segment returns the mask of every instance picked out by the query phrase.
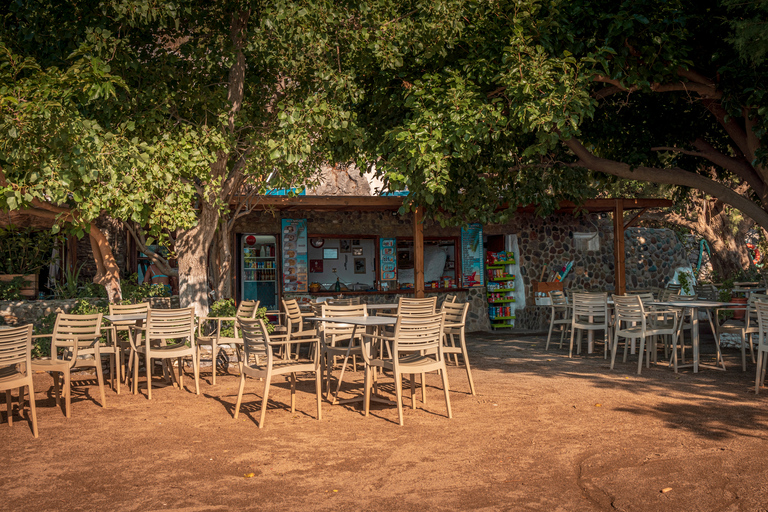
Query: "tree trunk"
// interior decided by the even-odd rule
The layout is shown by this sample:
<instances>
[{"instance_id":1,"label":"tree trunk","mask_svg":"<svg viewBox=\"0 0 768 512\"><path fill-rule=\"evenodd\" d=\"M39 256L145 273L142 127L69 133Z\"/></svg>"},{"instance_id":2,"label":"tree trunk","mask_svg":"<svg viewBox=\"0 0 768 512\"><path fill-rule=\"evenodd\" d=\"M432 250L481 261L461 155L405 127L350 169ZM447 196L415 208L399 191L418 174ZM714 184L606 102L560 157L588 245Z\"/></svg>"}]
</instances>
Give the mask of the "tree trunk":
<instances>
[{"instance_id":1,"label":"tree trunk","mask_svg":"<svg viewBox=\"0 0 768 512\"><path fill-rule=\"evenodd\" d=\"M218 299L227 299L233 297L232 274L232 264L231 233L229 224L226 220L221 223L217 232L217 244L218 248L217 255L217 259L218 267L214 270L217 277L216 290Z\"/></svg>"},{"instance_id":2,"label":"tree trunk","mask_svg":"<svg viewBox=\"0 0 768 512\"><path fill-rule=\"evenodd\" d=\"M208 253L219 219L219 210L206 202L202 201L200 214L197 225L192 228L181 233L176 240L176 251L178 255L179 295L181 307L194 307L196 316L204 316L208 314L209 307L208 262Z\"/></svg>"},{"instance_id":3,"label":"tree trunk","mask_svg":"<svg viewBox=\"0 0 768 512\"><path fill-rule=\"evenodd\" d=\"M104 234L93 224L91 224L89 234L91 246L97 269L97 273L93 278L93 282L104 286L107 292L108 298L111 303L117 303L122 300L120 278L120 271L111 248Z\"/></svg>"}]
</instances>

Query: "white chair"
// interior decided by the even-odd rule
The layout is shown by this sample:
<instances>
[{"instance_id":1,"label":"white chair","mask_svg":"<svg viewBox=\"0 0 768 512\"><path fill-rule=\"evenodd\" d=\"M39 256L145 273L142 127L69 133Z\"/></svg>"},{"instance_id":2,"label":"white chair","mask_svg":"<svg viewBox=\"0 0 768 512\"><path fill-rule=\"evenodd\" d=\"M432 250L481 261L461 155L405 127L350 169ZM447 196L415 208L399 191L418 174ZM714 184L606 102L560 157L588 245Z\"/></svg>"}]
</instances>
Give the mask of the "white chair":
<instances>
[{"instance_id":1,"label":"white chair","mask_svg":"<svg viewBox=\"0 0 768 512\"><path fill-rule=\"evenodd\" d=\"M217 356L222 345L233 345L239 362L242 359L240 354L243 344L242 338L239 334L239 327L236 322L240 318L250 319L255 317L259 307L259 301L241 301L238 307L234 317L202 317L198 319L198 331L197 338L198 354L197 356L200 361L200 347L204 345L211 345L212 361L212 385L216 385L217 361ZM222 322L231 322L233 325L233 336L222 336ZM210 330L208 334L203 335L203 326L207 324ZM215 324L215 328L210 329L211 324Z\"/></svg>"},{"instance_id":2,"label":"white chair","mask_svg":"<svg viewBox=\"0 0 768 512\"><path fill-rule=\"evenodd\" d=\"M357 331L353 340L352 334L355 329L353 325L330 322L324 322L321 331L321 360L324 370L328 394L331 395L331 377L336 358L343 357L342 365L335 392L331 400L332 404L338 403L338 396L350 356L353 358L353 368L356 368L356 356L362 356L362 349L361 344L362 332ZM321 307L321 316L330 318L345 317L367 317L367 305L330 305L323 303Z\"/></svg>"},{"instance_id":3,"label":"white chair","mask_svg":"<svg viewBox=\"0 0 768 512\"><path fill-rule=\"evenodd\" d=\"M188 356L192 358L195 386L195 393L199 396L199 361L195 338L195 320L193 307L185 309L150 309L147 316L147 322L145 327L130 327L134 334L131 338L134 355L133 393L138 394L138 384L139 356L144 355L147 378L147 398L152 399L152 379L153 359L177 359L179 372L177 381L180 389L183 389L183 359ZM160 345L156 345L156 341L160 341ZM168 340L173 342L167 345Z\"/></svg>"},{"instance_id":4,"label":"white chair","mask_svg":"<svg viewBox=\"0 0 768 512\"><path fill-rule=\"evenodd\" d=\"M603 330L605 334L605 357L607 357L611 336L609 324L609 313L607 303L607 293L573 293L572 298L573 308L569 357L572 357L574 341L578 334L578 341L577 354L581 353L581 342L583 331L591 332Z\"/></svg>"},{"instance_id":5,"label":"white chair","mask_svg":"<svg viewBox=\"0 0 768 512\"><path fill-rule=\"evenodd\" d=\"M641 374L644 352L646 359L646 367L650 366L651 355L655 361L656 344L646 344L646 339L658 336L677 336L677 313L673 311L666 312L654 311L646 311L640 296L636 295L623 296L613 295L615 318L611 363L610 369L614 368L619 338L625 338L624 355L623 361L626 362L630 340L639 340L638 353L638 374ZM672 321L664 323L656 321L661 314L672 315Z\"/></svg>"},{"instance_id":6,"label":"white chair","mask_svg":"<svg viewBox=\"0 0 768 512\"><path fill-rule=\"evenodd\" d=\"M768 363L768 302L759 301L755 303L756 313L759 328L758 333L756 378L755 381L755 393L758 394L760 386L764 385L766 370Z\"/></svg>"},{"instance_id":7,"label":"white chair","mask_svg":"<svg viewBox=\"0 0 768 512\"><path fill-rule=\"evenodd\" d=\"M273 353L274 349L289 344L291 340L274 340L270 336L262 319L238 319L243 336L245 356L240 365L240 384L233 418L238 418L247 376L264 379L265 385L261 406L259 428L263 428L271 383L273 376L290 373L291 385L291 413L295 412L295 405L296 373L301 372L315 373L317 409L317 419L322 420L321 399L321 372L319 364L319 350L309 350L315 356L308 360L296 359L276 359ZM258 354L266 354L264 364L260 364L258 358L252 363L252 357ZM312 343L317 344L319 339L304 339L303 343Z\"/></svg>"},{"instance_id":8,"label":"white chair","mask_svg":"<svg viewBox=\"0 0 768 512\"><path fill-rule=\"evenodd\" d=\"M30 397L30 416L34 438L38 437L35 393L33 383L31 361L32 333L33 325L29 324L21 327L0 330L0 391L6 391L7 415L9 426L13 426L13 411L11 397L11 389L19 388L19 411L20 415L23 407L24 388L27 387Z\"/></svg>"},{"instance_id":9,"label":"white chair","mask_svg":"<svg viewBox=\"0 0 768 512\"><path fill-rule=\"evenodd\" d=\"M466 319L469 307L469 303L446 302L443 303L441 310L445 315L444 341L443 348L444 354L453 354L457 365L459 364L455 359L460 355L462 356L467 374L471 394L476 395L467 351L465 333ZM455 342L458 337L458 344Z\"/></svg>"},{"instance_id":10,"label":"white chair","mask_svg":"<svg viewBox=\"0 0 768 512\"><path fill-rule=\"evenodd\" d=\"M449 393L449 386L442 341L444 330L444 313L430 315L404 316L398 317L393 337L365 334L366 338L370 339L369 346L362 351L366 362L364 415L368 416L370 408L370 399L373 376L376 369L389 370L393 372L397 401L399 424L403 425L402 375L410 375L412 408L416 408L415 395L415 375L433 371L441 372L448 418L452 418ZM392 359L377 356L369 350L376 341L392 343Z\"/></svg>"},{"instance_id":11,"label":"white chair","mask_svg":"<svg viewBox=\"0 0 768 512\"><path fill-rule=\"evenodd\" d=\"M549 294L551 302L550 307L551 313L549 330L545 350L548 350L554 328L558 326L561 333L560 338L560 343L559 348L562 348L565 336L567 332L570 328L572 323L571 312L567 299L562 291L550 291Z\"/></svg>"},{"instance_id":12,"label":"white chair","mask_svg":"<svg viewBox=\"0 0 768 512\"><path fill-rule=\"evenodd\" d=\"M718 326L718 334L736 334L740 336L740 345L742 356L742 363L743 371L746 371L746 344L749 343L750 353L752 362L755 363L755 354L753 340L753 336L759 332L759 328L757 321L756 303L760 301L764 302L768 301L768 295L755 293L751 293L748 300L744 317L739 319L730 318ZM717 315L720 310L716 310L714 315Z\"/></svg>"}]
</instances>

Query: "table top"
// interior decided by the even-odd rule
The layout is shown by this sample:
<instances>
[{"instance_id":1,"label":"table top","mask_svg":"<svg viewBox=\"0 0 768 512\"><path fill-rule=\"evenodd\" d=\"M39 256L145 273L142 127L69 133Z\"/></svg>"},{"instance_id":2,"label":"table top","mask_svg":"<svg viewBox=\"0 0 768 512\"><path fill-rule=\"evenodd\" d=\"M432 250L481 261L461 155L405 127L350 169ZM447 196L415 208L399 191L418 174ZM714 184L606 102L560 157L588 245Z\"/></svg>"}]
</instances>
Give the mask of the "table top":
<instances>
[{"instance_id":1,"label":"table top","mask_svg":"<svg viewBox=\"0 0 768 512\"><path fill-rule=\"evenodd\" d=\"M397 317L391 317L369 316L364 317L360 316L354 317L309 317L305 319L311 321L324 322L341 323L353 325L366 326L378 326L395 325L397 322Z\"/></svg>"},{"instance_id":2,"label":"table top","mask_svg":"<svg viewBox=\"0 0 768 512\"><path fill-rule=\"evenodd\" d=\"M742 307L742 308L746 307L746 304L705 300L696 300L692 301L671 301L661 302L659 301L649 302L649 304L654 305L678 307L699 308L699 307L710 308Z\"/></svg>"}]
</instances>

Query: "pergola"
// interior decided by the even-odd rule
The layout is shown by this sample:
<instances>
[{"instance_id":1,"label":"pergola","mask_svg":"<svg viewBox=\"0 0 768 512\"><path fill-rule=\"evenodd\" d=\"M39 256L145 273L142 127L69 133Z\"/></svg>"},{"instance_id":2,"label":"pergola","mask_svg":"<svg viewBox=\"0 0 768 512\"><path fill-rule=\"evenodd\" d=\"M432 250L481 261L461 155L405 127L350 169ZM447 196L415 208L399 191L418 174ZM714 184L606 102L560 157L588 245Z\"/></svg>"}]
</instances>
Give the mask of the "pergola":
<instances>
[{"instance_id":1,"label":"pergola","mask_svg":"<svg viewBox=\"0 0 768 512\"><path fill-rule=\"evenodd\" d=\"M641 215L650 208L669 207L674 205L673 201L664 199L639 199L613 198L611 199L589 199L580 204L568 201L562 201L555 213L565 213L585 210L591 213L613 213L615 280L616 292L623 295L626 291L626 281L624 235L625 230L638 222ZM259 196L255 208L272 209L280 211L301 210L330 211L398 211L403 205L403 198L396 196ZM423 297L425 292L424 269L423 209L418 207L414 210L412 218L414 249L414 292L416 297ZM521 212L534 212L535 204L517 208ZM624 211L636 212L628 220L624 219Z\"/></svg>"}]
</instances>

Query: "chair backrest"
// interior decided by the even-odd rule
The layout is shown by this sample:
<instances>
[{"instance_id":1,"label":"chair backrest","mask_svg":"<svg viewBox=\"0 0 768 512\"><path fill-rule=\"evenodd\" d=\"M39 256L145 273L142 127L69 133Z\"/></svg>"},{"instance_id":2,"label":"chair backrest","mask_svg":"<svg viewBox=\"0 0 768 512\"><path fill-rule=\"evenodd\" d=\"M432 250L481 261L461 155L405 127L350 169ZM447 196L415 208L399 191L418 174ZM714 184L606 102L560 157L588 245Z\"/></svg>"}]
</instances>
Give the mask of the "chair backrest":
<instances>
[{"instance_id":1,"label":"chair backrest","mask_svg":"<svg viewBox=\"0 0 768 512\"><path fill-rule=\"evenodd\" d=\"M565 295L562 291L556 290L548 292L551 300L551 304L554 306L562 306L564 307L568 305L568 301Z\"/></svg>"},{"instance_id":2,"label":"chair backrest","mask_svg":"<svg viewBox=\"0 0 768 512\"><path fill-rule=\"evenodd\" d=\"M252 356L262 357L266 351L267 362L271 367L273 356L272 351L269 345L270 341L267 329L262 319L258 318L250 319L242 318L238 318L237 323L242 333L245 356L244 360L246 365L252 360Z\"/></svg>"},{"instance_id":3,"label":"chair backrest","mask_svg":"<svg viewBox=\"0 0 768 512\"><path fill-rule=\"evenodd\" d=\"M656 300L652 292L643 292L635 291L633 292L627 292L627 296L632 296L639 297L643 304L648 302L652 302ZM616 294L611 296L616 297Z\"/></svg>"},{"instance_id":4,"label":"chair backrest","mask_svg":"<svg viewBox=\"0 0 768 512\"><path fill-rule=\"evenodd\" d=\"M66 348L72 350L72 360L76 359L78 354L78 350L86 348L93 344L94 340L100 338L101 332L102 314L82 315L75 315L59 313L56 319L51 341L51 356L56 358L56 348Z\"/></svg>"},{"instance_id":5,"label":"chair backrest","mask_svg":"<svg viewBox=\"0 0 768 512\"><path fill-rule=\"evenodd\" d=\"M718 300L719 296L717 288L711 283L704 284L700 284L694 285L694 292L700 299L713 301Z\"/></svg>"},{"instance_id":6,"label":"chair backrest","mask_svg":"<svg viewBox=\"0 0 768 512\"><path fill-rule=\"evenodd\" d=\"M31 360L32 333L33 327L32 323L19 327L0 330L0 368L7 367L19 364L24 364L24 377L28 376L30 372Z\"/></svg>"},{"instance_id":7,"label":"chair backrest","mask_svg":"<svg viewBox=\"0 0 768 512\"><path fill-rule=\"evenodd\" d=\"M146 314L149 310L150 306L148 302L143 302L136 304L109 304L109 315L123 315Z\"/></svg>"},{"instance_id":8,"label":"chair backrest","mask_svg":"<svg viewBox=\"0 0 768 512\"><path fill-rule=\"evenodd\" d=\"M367 318L367 305L330 305L326 302L321 305L321 309L322 316L331 318L361 316ZM323 329L323 334L325 341L328 345L333 345L337 341L350 338L354 327L353 325L330 322L324 322ZM357 334L361 336L364 331L358 328Z\"/></svg>"},{"instance_id":9,"label":"chair backrest","mask_svg":"<svg viewBox=\"0 0 768 512\"><path fill-rule=\"evenodd\" d=\"M671 301L676 300L680 293L679 289L676 290L668 288L659 290L658 299L661 302L667 302Z\"/></svg>"},{"instance_id":10,"label":"chair backrest","mask_svg":"<svg viewBox=\"0 0 768 512\"><path fill-rule=\"evenodd\" d=\"M626 296L612 295L614 305L614 309L616 317L615 320L617 328L621 328L621 322L625 322L633 324L640 324L645 331L646 326L646 318L642 300L640 294L635 294Z\"/></svg>"},{"instance_id":11,"label":"chair backrest","mask_svg":"<svg viewBox=\"0 0 768 512\"><path fill-rule=\"evenodd\" d=\"M259 307L260 301L256 300L257 301L241 301L239 305L235 316L238 318L247 318L245 319L255 318L255 316Z\"/></svg>"},{"instance_id":12,"label":"chair backrest","mask_svg":"<svg viewBox=\"0 0 768 512\"><path fill-rule=\"evenodd\" d=\"M182 309L150 309L147 318L147 339L187 339L193 347L195 340L194 332L195 324L194 308L186 308Z\"/></svg>"},{"instance_id":13,"label":"chair backrest","mask_svg":"<svg viewBox=\"0 0 768 512\"><path fill-rule=\"evenodd\" d=\"M397 359L401 351L408 352L437 350L438 358L442 360L442 342L445 314L441 312L436 314L426 315L421 315L417 317L403 316L399 316L395 326L394 343L394 358Z\"/></svg>"},{"instance_id":14,"label":"chair backrest","mask_svg":"<svg viewBox=\"0 0 768 512\"><path fill-rule=\"evenodd\" d=\"M405 314L410 315L428 315L435 314L436 308L437 296L426 298L410 298L400 297L398 301L398 309L397 314L401 315Z\"/></svg>"},{"instance_id":15,"label":"chair backrest","mask_svg":"<svg viewBox=\"0 0 768 512\"><path fill-rule=\"evenodd\" d=\"M461 328L464 328L469 307L469 303L448 302L444 302L440 311L445 314L445 324L461 324Z\"/></svg>"},{"instance_id":16,"label":"chair backrest","mask_svg":"<svg viewBox=\"0 0 768 512\"><path fill-rule=\"evenodd\" d=\"M607 318L608 311L607 304L607 293L572 293L573 309L573 315L574 321L580 321L587 317L602 317Z\"/></svg>"},{"instance_id":17,"label":"chair backrest","mask_svg":"<svg viewBox=\"0 0 768 512\"><path fill-rule=\"evenodd\" d=\"M673 283L668 283L666 287L667 289L675 291L679 291L678 292L682 290L682 286L681 284Z\"/></svg>"},{"instance_id":18,"label":"chair backrest","mask_svg":"<svg viewBox=\"0 0 768 512\"><path fill-rule=\"evenodd\" d=\"M283 299L282 302L284 310L286 314L286 322L289 333L301 332L303 329L303 317L298 303L296 299L291 299L287 300Z\"/></svg>"}]
</instances>

